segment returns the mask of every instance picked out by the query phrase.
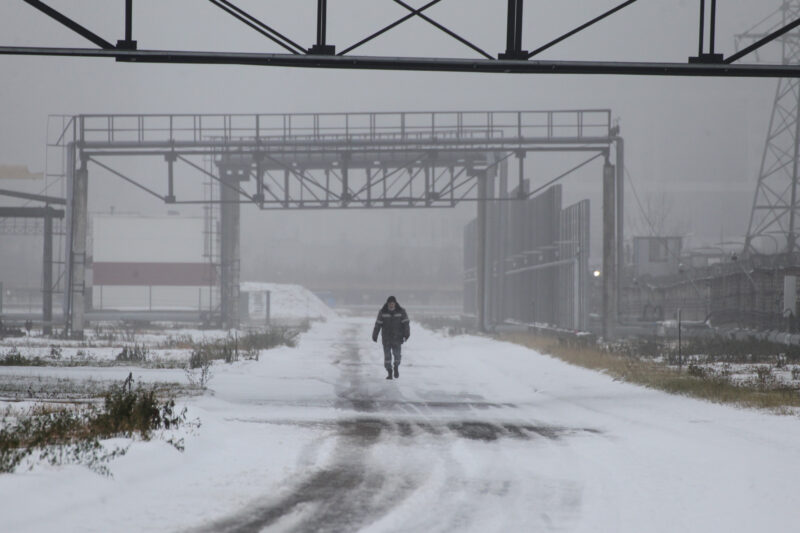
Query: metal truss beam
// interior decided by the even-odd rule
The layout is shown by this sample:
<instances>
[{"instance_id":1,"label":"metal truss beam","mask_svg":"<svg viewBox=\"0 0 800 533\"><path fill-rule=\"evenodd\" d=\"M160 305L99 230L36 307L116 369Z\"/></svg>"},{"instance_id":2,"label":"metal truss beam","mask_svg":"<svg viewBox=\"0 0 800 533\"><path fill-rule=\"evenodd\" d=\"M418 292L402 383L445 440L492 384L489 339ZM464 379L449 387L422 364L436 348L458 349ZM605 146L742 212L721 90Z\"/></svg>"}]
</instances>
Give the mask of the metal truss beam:
<instances>
[{"instance_id":1,"label":"metal truss beam","mask_svg":"<svg viewBox=\"0 0 800 533\"><path fill-rule=\"evenodd\" d=\"M417 8L402 0L386 0L386 4L402 6L408 13L386 26L375 31L336 54L334 45L327 41L327 0L317 0L317 10L298 14L316 17L314 25L310 19L308 26L316 28L315 45L306 48L228 0L208 0L214 5L233 17L240 23L257 31L289 53L247 53L237 52L138 49L132 34L133 0L126 0L124 16L125 38L112 44L59 11L39 0L22 0L95 44L98 48L0 46L0 55L26 55L109 58L124 62L190 64L226 64L289 67L486 73L636 75L655 76L776 77L800 77L800 65L743 65L736 62L767 44L780 38L800 25L800 18L761 36L758 41L727 58L716 50L717 0L710 0L710 10L706 9L707 0L700 0L698 56L688 58L688 62L564 61L539 61L532 58L570 39L584 30L612 17L639 0L627 0L579 25L555 39L534 48L532 52L523 51L523 0L508 0L506 43L505 51L496 56L424 13L433 6L443 4L445 0L432 0ZM481 58L411 57L394 54L390 56L348 56L350 52L411 19L420 19L463 44ZM710 36L706 46L706 31Z\"/></svg>"},{"instance_id":2,"label":"metal truss beam","mask_svg":"<svg viewBox=\"0 0 800 533\"><path fill-rule=\"evenodd\" d=\"M71 30L87 39L104 49L113 49L114 45L99 36L45 3L38 0L22 0L51 18L52 18Z\"/></svg>"},{"instance_id":3,"label":"metal truss beam","mask_svg":"<svg viewBox=\"0 0 800 533\"><path fill-rule=\"evenodd\" d=\"M75 138L57 142L76 151L75 160L91 162L169 204L252 203L263 209L386 208L440 208L481 200L474 186L478 177L510 156L536 152L588 153L592 158L555 179L557 181L607 152L617 138L608 109L545 111L484 111L237 115L83 115L72 117ZM221 185L234 192L216 200L175 197L174 191L174 164L182 164L218 182L222 179L192 159L205 156L236 170L241 179L235 183ZM167 161L166 195L112 168L114 157L157 157Z\"/></svg>"},{"instance_id":4,"label":"metal truss beam","mask_svg":"<svg viewBox=\"0 0 800 533\"><path fill-rule=\"evenodd\" d=\"M800 65L763 65L716 63L616 62L592 61L553 61L434 58L322 56L279 54L148 50L103 50L78 48L22 47L5 46L0 48L0 55L21 55L106 58L143 63L180 64L213 64L370 70L463 72L476 73L559 74L612 75L765 78L800 78Z\"/></svg>"}]
</instances>

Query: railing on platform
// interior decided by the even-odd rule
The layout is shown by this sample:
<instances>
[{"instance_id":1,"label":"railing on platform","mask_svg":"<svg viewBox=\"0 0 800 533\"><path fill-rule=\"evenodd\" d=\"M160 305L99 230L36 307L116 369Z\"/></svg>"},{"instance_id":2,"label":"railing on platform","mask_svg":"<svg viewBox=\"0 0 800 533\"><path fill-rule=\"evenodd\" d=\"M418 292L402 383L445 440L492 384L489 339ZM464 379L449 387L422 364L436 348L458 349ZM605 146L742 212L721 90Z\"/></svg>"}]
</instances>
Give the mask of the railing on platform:
<instances>
[{"instance_id":1,"label":"railing on platform","mask_svg":"<svg viewBox=\"0 0 800 533\"><path fill-rule=\"evenodd\" d=\"M417 112L273 114L80 115L76 117L79 140L88 143L114 143L137 144L167 142L192 143L212 139L258 139L264 141L337 141L341 140L371 142L390 141L506 139L539 139L543 140L608 138L612 131L610 109L553 111Z\"/></svg>"}]
</instances>

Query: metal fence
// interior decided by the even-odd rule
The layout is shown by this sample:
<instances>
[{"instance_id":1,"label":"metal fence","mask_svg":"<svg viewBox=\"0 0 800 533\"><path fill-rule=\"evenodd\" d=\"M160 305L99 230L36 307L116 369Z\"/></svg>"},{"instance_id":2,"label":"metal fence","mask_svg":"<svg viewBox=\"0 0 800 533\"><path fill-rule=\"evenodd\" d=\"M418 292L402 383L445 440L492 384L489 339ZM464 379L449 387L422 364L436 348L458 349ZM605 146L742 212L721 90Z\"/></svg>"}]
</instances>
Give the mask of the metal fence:
<instances>
[{"instance_id":1,"label":"metal fence","mask_svg":"<svg viewBox=\"0 0 800 533\"><path fill-rule=\"evenodd\" d=\"M557 185L528 200L509 202L488 200L487 219L487 246L486 317L488 322L496 324L508 321L549 324L570 329L587 329L588 305L589 200L585 200L562 210L562 186ZM476 313L477 231L477 223L474 219L465 227L464 236L464 308L466 313ZM510 194L516 197L517 189Z\"/></svg>"}]
</instances>

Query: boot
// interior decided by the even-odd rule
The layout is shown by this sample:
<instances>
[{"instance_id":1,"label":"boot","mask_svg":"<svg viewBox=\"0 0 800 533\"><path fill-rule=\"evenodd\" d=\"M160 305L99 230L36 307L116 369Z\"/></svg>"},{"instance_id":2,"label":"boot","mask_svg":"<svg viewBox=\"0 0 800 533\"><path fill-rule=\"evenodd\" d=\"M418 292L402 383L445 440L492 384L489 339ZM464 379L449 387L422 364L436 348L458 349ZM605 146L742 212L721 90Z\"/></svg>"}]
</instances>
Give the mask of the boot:
<instances>
[{"instance_id":1,"label":"boot","mask_svg":"<svg viewBox=\"0 0 800 533\"><path fill-rule=\"evenodd\" d=\"M394 378L399 378L399 372L398 367L399 369L399 363L395 363L394 366Z\"/></svg>"},{"instance_id":2,"label":"boot","mask_svg":"<svg viewBox=\"0 0 800 533\"><path fill-rule=\"evenodd\" d=\"M393 379L392 375L392 371L391 368L387 367L387 371L388 375L387 375L386 379L389 380Z\"/></svg>"}]
</instances>

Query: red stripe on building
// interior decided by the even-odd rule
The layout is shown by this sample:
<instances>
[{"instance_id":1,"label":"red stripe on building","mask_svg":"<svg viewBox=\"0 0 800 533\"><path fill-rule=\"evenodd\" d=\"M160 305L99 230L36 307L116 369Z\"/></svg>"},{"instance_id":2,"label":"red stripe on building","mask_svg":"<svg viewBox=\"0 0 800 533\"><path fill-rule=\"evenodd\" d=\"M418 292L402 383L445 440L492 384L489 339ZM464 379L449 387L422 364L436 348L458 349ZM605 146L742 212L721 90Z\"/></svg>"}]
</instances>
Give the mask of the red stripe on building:
<instances>
[{"instance_id":1,"label":"red stripe on building","mask_svg":"<svg viewBox=\"0 0 800 533\"><path fill-rule=\"evenodd\" d=\"M159 263L107 262L94 262L93 267L93 285L136 286L206 286L215 283L216 278L213 265L205 263Z\"/></svg>"}]
</instances>

